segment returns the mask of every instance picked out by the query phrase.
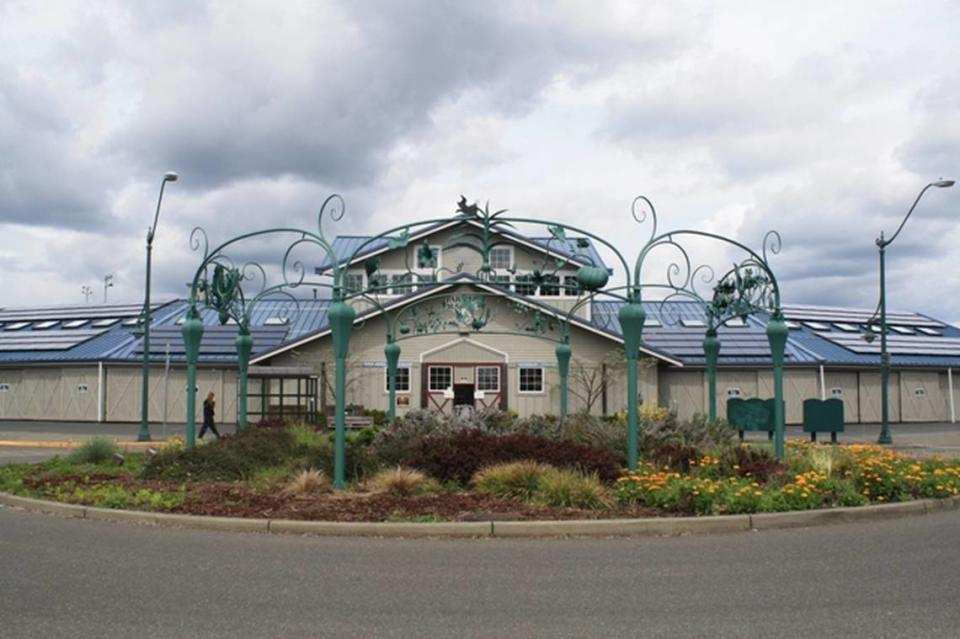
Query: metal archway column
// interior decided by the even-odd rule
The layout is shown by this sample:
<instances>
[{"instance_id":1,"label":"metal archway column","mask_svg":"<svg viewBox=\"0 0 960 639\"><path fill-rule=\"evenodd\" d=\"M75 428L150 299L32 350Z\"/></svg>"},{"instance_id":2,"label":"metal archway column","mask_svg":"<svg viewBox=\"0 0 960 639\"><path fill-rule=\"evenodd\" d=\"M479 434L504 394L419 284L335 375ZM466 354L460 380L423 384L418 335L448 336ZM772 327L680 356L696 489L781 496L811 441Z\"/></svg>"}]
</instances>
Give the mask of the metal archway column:
<instances>
[{"instance_id":1,"label":"metal archway column","mask_svg":"<svg viewBox=\"0 0 960 639\"><path fill-rule=\"evenodd\" d=\"M385 345L384 350L387 366L389 404L388 413L388 417L391 422L396 418L396 376L401 349L400 345L394 341L392 337L388 337L388 343Z\"/></svg>"},{"instance_id":2,"label":"metal archway column","mask_svg":"<svg viewBox=\"0 0 960 639\"><path fill-rule=\"evenodd\" d=\"M564 342L557 345L555 351L560 379L560 417L565 418L568 414L568 389L569 369L572 352L572 350L568 343Z\"/></svg>"},{"instance_id":3,"label":"metal archway column","mask_svg":"<svg viewBox=\"0 0 960 639\"><path fill-rule=\"evenodd\" d=\"M777 458L783 461L785 454L785 444L784 440L785 422L783 390L783 367L785 355L785 347L789 330L784 321L779 307L768 323L766 329L773 362L774 383L775 453Z\"/></svg>"},{"instance_id":4,"label":"metal archway column","mask_svg":"<svg viewBox=\"0 0 960 639\"><path fill-rule=\"evenodd\" d=\"M328 315L332 333L335 361L335 439L334 462L334 487L339 490L345 487L345 454L346 358L349 347L349 342L356 313L352 306L342 301L337 301L330 309Z\"/></svg>"},{"instance_id":5,"label":"metal archway column","mask_svg":"<svg viewBox=\"0 0 960 639\"><path fill-rule=\"evenodd\" d=\"M708 416L711 423L716 421L717 417L717 370L718 358L721 347L721 343L717 336L717 330L711 327L707 332L703 341L703 347L706 361L708 380Z\"/></svg>"},{"instance_id":6,"label":"metal archway column","mask_svg":"<svg viewBox=\"0 0 960 639\"><path fill-rule=\"evenodd\" d=\"M239 386L238 430L244 430L248 425L247 411L248 393L248 379L249 361L253 346L253 339L250 333L248 326L241 326L235 341L238 357L239 378L238 382Z\"/></svg>"},{"instance_id":7,"label":"metal archway column","mask_svg":"<svg viewBox=\"0 0 960 639\"><path fill-rule=\"evenodd\" d=\"M187 365L186 418L185 446L189 449L195 446L196 389L197 365L202 337L204 330L202 321L195 305L191 305L181 329L185 346Z\"/></svg>"},{"instance_id":8,"label":"metal archway column","mask_svg":"<svg viewBox=\"0 0 960 639\"><path fill-rule=\"evenodd\" d=\"M635 301L621 306L618 316L622 328L625 352L627 359L627 396L628 422L627 445L628 469L636 470L638 463L638 407L637 403L638 389L638 361L643 327L645 320L645 313L641 304Z\"/></svg>"}]
</instances>

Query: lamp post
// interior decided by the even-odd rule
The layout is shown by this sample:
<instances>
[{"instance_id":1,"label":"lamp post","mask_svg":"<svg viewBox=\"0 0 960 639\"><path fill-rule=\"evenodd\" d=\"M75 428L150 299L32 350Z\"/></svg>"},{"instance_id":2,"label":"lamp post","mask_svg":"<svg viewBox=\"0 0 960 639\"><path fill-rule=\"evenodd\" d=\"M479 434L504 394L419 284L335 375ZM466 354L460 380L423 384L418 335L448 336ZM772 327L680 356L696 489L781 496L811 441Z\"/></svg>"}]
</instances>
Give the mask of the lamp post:
<instances>
[{"instance_id":1,"label":"lamp post","mask_svg":"<svg viewBox=\"0 0 960 639\"><path fill-rule=\"evenodd\" d=\"M103 289L104 287L103 296L103 303L106 304L107 302L107 293L109 288L114 286L113 281L113 274L106 274L103 279Z\"/></svg>"},{"instance_id":2,"label":"lamp post","mask_svg":"<svg viewBox=\"0 0 960 639\"><path fill-rule=\"evenodd\" d=\"M85 298L85 303L89 305L89 300L94 292L91 286L86 285L82 285L81 291Z\"/></svg>"},{"instance_id":3,"label":"lamp post","mask_svg":"<svg viewBox=\"0 0 960 639\"><path fill-rule=\"evenodd\" d=\"M162 180L155 215L152 226L148 229L146 237L146 266L145 299L142 314L143 336L142 392L141 401L141 423L137 441L150 441L149 422L149 346L151 315L150 303L151 267L152 244L158 221L165 183L177 181L178 175L173 172L166 172Z\"/></svg>"},{"instance_id":4,"label":"lamp post","mask_svg":"<svg viewBox=\"0 0 960 639\"><path fill-rule=\"evenodd\" d=\"M954 185L954 180L939 180L928 184L922 189L894 234L889 239L885 239L883 231L876 241L879 251L880 273L880 291L879 310L880 314L881 368L881 396L882 400L881 415L881 430L878 440L878 444L892 444L892 438L889 423L889 408L888 385L890 369L890 359L887 347L886 303L885 280L885 249L896 239L925 192L931 187L946 188Z\"/></svg>"}]
</instances>

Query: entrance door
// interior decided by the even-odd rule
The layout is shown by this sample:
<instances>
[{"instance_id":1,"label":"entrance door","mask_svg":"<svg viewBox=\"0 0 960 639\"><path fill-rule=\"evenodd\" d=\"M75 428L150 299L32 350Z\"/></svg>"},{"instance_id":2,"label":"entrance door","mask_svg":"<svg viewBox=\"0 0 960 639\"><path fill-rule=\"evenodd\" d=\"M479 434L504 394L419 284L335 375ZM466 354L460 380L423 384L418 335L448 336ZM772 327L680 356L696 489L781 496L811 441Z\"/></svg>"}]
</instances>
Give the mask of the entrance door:
<instances>
[{"instance_id":1,"label":"entrance door","mask_svg":"<svg viewBox=\"0 0 960 639\"><path fill-rule=\"evenodd\" d=\"M474 405L474 394L475 384L454 384L454 406L462 406L467 405L473 407Z\"/></svg>"}]
</instances>

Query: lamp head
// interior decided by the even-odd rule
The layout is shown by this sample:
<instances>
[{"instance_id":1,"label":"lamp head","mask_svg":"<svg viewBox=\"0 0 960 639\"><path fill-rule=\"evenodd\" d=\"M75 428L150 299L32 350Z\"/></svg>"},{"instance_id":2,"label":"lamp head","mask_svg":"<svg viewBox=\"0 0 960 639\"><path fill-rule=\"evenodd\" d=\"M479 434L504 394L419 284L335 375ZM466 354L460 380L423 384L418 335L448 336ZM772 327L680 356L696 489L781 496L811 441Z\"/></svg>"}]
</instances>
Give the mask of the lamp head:
<instances>
[{"instance_id":1,"label":"lamp head","mask_svg":"<svg viewBox=\"0 0 960 639\"><path fill-rule=\"evenodd\" d=\"M942 179L933 183L933 186L941 188L946 188L951 187L955 184L954 180L947 179L945 180Z\"/></svg>"},{"instance_id":2,"label":"lamp head","mask_svg":"<svg viewBox=\"0 0 960 639\"><path fill-rule=\"evenodd\" d=\"M163 180L165 182L174 182L178 180L178 174L174 172L165 172Z\"/></svg>"}]
</instances>

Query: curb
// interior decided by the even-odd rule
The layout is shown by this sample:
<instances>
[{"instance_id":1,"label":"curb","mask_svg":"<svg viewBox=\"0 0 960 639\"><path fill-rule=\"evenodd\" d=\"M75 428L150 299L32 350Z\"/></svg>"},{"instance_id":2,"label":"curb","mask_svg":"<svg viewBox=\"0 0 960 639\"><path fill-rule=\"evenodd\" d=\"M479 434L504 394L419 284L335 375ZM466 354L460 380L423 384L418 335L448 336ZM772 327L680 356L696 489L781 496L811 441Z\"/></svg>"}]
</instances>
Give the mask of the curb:
<instances>
[{"instance_id":1,"label":"curb","mask_svg":"<svg viewBox=\"0 0 960 639\"><path fill-rule=\"evenodd\" d=\"M506 538L671 536L744 532L751 530L770 530L889 519L960 509L960 496L869 506L774 513L693 517L670 517L612 520L449 522L427 523L397 522L338 522L201 516L99 508L34 499L0 492L0 505L19 508L28 511L84 519L117 521L171 527L183 527L223 531L350 537L419 538L430 537L467 538L501 537Z\"/></svg>"}]
</instances>

